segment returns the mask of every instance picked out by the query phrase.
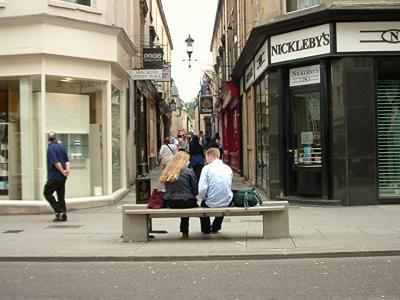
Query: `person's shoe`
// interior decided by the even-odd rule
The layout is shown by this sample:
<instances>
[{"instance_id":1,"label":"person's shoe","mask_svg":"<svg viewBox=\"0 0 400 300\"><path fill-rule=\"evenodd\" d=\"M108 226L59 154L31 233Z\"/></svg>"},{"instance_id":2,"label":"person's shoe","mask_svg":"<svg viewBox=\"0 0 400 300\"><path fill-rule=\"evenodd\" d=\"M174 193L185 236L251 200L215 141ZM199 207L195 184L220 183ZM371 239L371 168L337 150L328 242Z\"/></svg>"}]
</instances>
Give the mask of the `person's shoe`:
<instances>
[{"instance_id":1,"label":"person's shoe","mask_svg":"<svg viewBox=\"0 0 400 300\"><path fill-rule=\"evenodd\" d=\"M56 213L55 215L55 219L54 217L53 222L60 222L61 221L60 217L60 213Z\"/></svg>"},{"instance_id":2,"label":"person's shoe","mask_svg":"<svg viewBox=\"0 0 400 300\"><path fill-rule=\"evenodd\" d=\"M184 239L188 239L189 238L189 234L187 233L182 233L182 238Z\"/></svg>"},{"instance_id":3,"label":"person's shoe","mask_svg":"<svg viewBox=\"0 0 400 300\"><path fill-rule=\"evenodd\" d=\"M222 229L220 228L212 228L211 232L213 233L217 233Z\"/></svg>"},{"instance_id":4,"label":"person's shoe","mask_svg":"<svg viewBox=\"0 0 400 300\"><path fill-rule=\"evenodd\" d=\"M59 220L63 222L67 221L67 215L65 213L61 213L59 219L61 219Z\"/></svg>"}]
</instances>

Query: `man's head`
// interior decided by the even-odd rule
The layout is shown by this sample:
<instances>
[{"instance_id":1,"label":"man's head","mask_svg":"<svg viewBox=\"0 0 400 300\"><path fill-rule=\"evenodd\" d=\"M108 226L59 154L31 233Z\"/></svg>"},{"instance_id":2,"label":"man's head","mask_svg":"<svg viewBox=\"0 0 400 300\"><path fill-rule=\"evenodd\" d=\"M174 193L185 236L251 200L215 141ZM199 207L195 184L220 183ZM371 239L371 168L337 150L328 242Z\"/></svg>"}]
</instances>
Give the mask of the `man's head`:
<instances>
[{"instance_id":1,"label":"man's head","mask_svg":"<svg viewBox=\"0 0 400 300\"><path fill-rule=\"evenodd\" d=\"M201 136L203 136L203 131L200 131L199 134Z\"/></svg>"},{"instance_id":2,"label":"man's head","mask_svg":"<svg viewBox=\"0 0 400 300\"><path fill-rule=\"evenodd\" d=\"M205 153L206 157L206 160L207 164L208 164L212 162L220 157L220 152L218 148L216 148L212 147L212 148L207 149Z\"/></svg>"},{"instance_id":3,"label":"man's head","mask_svg":"<svg viewBox=\"0 0 400 300\"><path fill-rule=\"evenodd\" d=\"M50 131L48 134L48 141L51 142L55 141L57 140L56 133L54 131Z\"/></svg>"}]
</instances>

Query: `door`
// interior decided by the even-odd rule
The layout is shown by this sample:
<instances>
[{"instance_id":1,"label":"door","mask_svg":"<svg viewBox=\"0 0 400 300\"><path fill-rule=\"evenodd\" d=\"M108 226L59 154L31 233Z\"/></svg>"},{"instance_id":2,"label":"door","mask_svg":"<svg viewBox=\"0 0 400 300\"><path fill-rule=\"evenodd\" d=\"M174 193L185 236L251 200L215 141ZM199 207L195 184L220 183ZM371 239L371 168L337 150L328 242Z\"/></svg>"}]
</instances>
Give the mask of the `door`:
<instances>
[{"instance_id":1,"label":"door","mask_svg":"<svg viewBox=\"0 0 400 300\"><path fill-rule=\"evenodd\" d=\"M287 178L289 195L298 195L322 197L322 155L321 132L321 124L320 93L319 89L308 89L294 89L291 91L289 107L290 112L287 143L288 147Z\"/></svg>"}]
</instances>

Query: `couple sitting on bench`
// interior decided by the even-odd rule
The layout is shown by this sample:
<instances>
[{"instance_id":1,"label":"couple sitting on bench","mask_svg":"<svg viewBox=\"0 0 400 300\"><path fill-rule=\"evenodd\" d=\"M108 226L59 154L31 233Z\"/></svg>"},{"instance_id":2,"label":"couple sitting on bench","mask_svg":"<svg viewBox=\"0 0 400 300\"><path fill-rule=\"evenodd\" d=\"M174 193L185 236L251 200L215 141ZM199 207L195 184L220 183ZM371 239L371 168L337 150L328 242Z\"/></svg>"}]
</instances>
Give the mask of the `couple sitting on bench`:
<instances>
[{"instance_id":1,"label":"couple sitting on bench","mask_svg":"<svg viewBox=\"0 0 400 300\"><path fill-rule=\"evenodd\" d=\"M196 196L198 195L201 200L201 207L217 208L218 207L228 207L232 199L232 193L231 189L233 174L231 168L220 160L220 151L216 148L209 148L205 153L206 165L202 170L199 181L198 182L194 171L188 168L189 162L189 155L182 151L175 154L172 160L167 165L160 177L160 182L165 184L165 191L164 199L168 208L191 208L198 207ZM215 218L211 226L210 217L200 217L201 231L205 234L216 233L220 230L224 216ZM189 228L189 217L182 217L180 224L180 229L183 238L188 238Z\"/></svg>"}]
</instances>

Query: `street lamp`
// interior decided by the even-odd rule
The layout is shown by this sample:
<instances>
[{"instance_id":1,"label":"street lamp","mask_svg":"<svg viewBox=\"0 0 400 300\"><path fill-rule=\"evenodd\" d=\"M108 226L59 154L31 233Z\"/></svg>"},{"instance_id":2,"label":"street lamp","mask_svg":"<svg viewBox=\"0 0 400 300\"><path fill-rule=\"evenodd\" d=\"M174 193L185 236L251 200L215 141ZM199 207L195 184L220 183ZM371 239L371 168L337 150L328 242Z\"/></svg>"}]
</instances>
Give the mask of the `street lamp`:
<instances>
[{"instance_id":1,"label":"street lamp","mask_svg":"<svg viewBox=\"0 0 400 300\"><path fill-rule=\"evenodd\" d=\"M193 46L194 40L191 38L190 33L188 37L185 41L186 45L186 49L188 56L189 66L189 70L191 67L191 56L193 52Z\"/></svg>"},{"instance_id":2,"label":"street lamp","mask_svg":"<svg viewBox=\"0 0 400 300\"><path fill-rule=\"evenodd\" d=\"M171 110L172 111L176 111L177 105L176 107L176 103L174 99L172 99L169 104L169 106Z\"/></svg>"}]
</instances>

